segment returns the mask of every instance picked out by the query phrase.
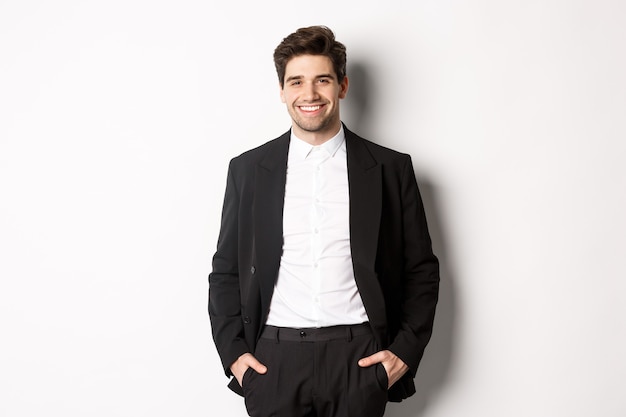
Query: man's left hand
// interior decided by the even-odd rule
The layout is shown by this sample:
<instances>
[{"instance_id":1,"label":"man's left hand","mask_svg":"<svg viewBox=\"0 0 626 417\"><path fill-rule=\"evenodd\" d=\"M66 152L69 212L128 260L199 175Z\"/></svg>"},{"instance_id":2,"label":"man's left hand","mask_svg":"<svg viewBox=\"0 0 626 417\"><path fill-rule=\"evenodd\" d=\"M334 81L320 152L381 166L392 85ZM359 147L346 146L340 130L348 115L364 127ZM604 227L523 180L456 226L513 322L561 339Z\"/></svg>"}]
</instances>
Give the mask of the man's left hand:
<instances>
[{"instance_id":1,"label":"man's left hand","mask_svg":"<svg viewBox=\"0 0 626 417\"><path fill-rule=\"evenodd\" d=\"M402 360L389 350L383 350L367 357L363 358L358 361L358 365L362 367L368 367L380 363L382 364L386 371L388 376L388 389L403 376L407 372L409 368Z\"/></svg>"}]
</instances>

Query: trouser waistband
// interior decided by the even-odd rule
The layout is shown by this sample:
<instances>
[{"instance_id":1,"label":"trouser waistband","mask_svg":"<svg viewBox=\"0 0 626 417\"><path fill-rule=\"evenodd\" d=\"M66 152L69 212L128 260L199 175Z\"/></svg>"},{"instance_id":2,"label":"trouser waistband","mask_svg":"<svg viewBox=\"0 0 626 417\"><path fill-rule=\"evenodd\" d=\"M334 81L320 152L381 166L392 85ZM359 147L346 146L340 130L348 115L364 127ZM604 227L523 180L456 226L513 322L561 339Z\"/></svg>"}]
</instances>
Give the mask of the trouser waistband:
<instances>
[{"instance_id":1,"label":"trouser waistband","mask_svg":"<svg viewBox=\"0 0 626 417\"><path fill-rule=\"evenodd\" d=\"M261 338L268 339L272 339L278 341L305 342L329 341L331 340L344 339L349 341L354 337L373 333L368 322L355 325L344 325L316 328L295 328L279 327L266 325L262 331Z\"/></svg>"}]
</instances>

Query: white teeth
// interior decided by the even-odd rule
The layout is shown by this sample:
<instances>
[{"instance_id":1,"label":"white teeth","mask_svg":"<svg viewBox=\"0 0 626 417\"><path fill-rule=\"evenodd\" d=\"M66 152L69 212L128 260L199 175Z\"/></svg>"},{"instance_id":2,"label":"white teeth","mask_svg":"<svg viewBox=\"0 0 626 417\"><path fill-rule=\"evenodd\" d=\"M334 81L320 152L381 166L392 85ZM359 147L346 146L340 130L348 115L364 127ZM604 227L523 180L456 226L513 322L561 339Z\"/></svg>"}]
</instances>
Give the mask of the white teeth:
<instances>
[{"instance_id":1,"label":"white teeth","mask_svg":"<svg viewBox=\"0 0 626 417\"><path fill-rule=\"evenodd\" d=\"M300 108L304 111L315 111L319 109L320 109L321 106L317 105L318 106L300 106Z\"/></svg>"}]
</instances>

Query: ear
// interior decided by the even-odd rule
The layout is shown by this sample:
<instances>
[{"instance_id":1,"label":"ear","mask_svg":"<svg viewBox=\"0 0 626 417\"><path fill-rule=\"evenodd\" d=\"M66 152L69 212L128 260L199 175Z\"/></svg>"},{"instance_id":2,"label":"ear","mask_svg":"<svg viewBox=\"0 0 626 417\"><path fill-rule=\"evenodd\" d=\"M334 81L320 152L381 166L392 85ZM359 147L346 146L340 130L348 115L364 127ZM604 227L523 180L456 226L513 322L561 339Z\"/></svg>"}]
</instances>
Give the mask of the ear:
<instances>
[{"instance_id":1,"label":"ear","mask_svg":"<svg viewBox=\"0 0 626 417\"><path fill-rule=\"evenodd\" d=\"M349 85L349 81L347 76L344 76L344 77L341 83L340 84L340 91L338 97L341 99L345 98L347 94Z\"/></svg>"},{"instance_id":2,"label":"ear","mask_svg":"<svg viewBox=\"0 0 626 417\"><path fill-rule=\"evenodd\" d=\"M279 81L279 88L281 101L282 103L286 103L284 95L284 91L283 86Z\"/></svg>"}]
</instances>

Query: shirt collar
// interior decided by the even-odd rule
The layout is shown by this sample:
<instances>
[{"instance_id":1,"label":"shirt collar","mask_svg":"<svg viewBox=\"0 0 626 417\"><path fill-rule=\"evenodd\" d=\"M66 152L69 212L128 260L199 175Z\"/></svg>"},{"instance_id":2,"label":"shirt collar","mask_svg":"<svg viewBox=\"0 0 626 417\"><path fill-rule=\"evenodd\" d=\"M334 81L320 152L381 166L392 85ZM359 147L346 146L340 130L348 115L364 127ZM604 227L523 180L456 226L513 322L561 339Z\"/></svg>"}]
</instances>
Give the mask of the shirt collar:
<instances>
[{"instance_id":1,"label":"shirt collar","mask_svg":"<svg viewBox=\"0 0 626 417\"><path fill-rule=\"evenodd\" d=\"M294 134L292 129L289 151L289 158L295 158L299 160L305 160L307 157L314 148L319 148L324 151L330 156L333 157L340 148L345 147L345 133L342 125L339 132L331 139L316 147L300 139Z\"/></svg>"}]
</instances>

